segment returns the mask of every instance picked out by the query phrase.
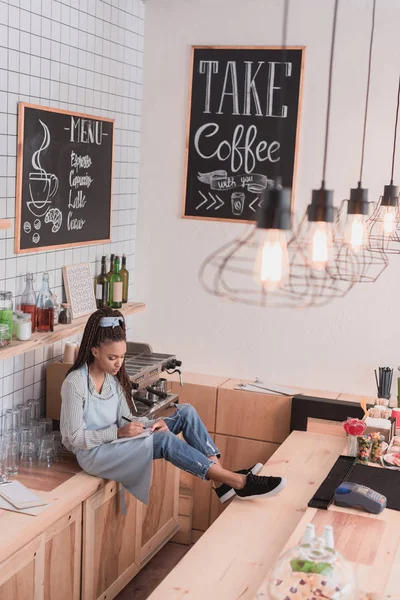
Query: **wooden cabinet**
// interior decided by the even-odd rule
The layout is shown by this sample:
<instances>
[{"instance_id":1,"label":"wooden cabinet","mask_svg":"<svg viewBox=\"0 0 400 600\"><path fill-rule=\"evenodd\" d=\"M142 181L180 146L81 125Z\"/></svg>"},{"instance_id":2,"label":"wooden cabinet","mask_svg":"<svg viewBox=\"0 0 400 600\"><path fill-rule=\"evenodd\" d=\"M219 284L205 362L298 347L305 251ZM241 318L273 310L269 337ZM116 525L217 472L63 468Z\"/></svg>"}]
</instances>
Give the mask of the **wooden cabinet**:
<instances>
[{"instance_id":1,"label":"wooden cabinet","mask_svg":"<svg viewBox=\"0 0 400 600\"><path fill-rule=\"evenodd\" d=\"M82 504L59 520L45 531L45 571L44 600L80 600L81 550Z\"/></svg>"},{"instance_id":2,"label":"wooden cabinet","mask_svg":"<svg viewBox=\"0 0 400 600\"><path fill-rule=\"evenodd\" d=\"M240 380L230 380L218 388L218 397L215 433L277 443L281 443L288 437L290 429L290 420L292 397L244 391L235 389Z\"/></svg>"},{"instance_id":3,"label":"wooden cabinet","mask_svg":"<svg viewBox=\"0 0 400 600\"><path fill-rule=\"evenodd\" d=\"M179 403L189 403L195 408L209 432L215 432L215 425L217 398L217 389L229 379L227 377L215 376L192 373L184 373L183 380L184 385L180 386L178 378L176 374L167 376L171 384L173 392L179 395Z\"/></svg>"},{"instance_id":4,"label":"wooden cabinet","mask_svg":"<svg viewBox=\"0 0 400 600\"><path fill-rule=\"evenodd\" d=\"M138 518L141 522L140 561L140 568L154 556L154 555L179 529L178 520L179 498L179 470L170 463L162 459L153 461L152 480L148 506L138 502Z\"/></svg>"},{"instance_id":5,"label":"wooden cabinet","mask_svg":"<svg viewBox=\"0 0 400 600\"><path fill-rule=\"evenodd\" d=\"M23 548L14 554L0 565L0 600L44 600L44 573L45 549L44 536L40 536L24 546Z\"/></svg>"},{"instance_id":6,"label":"wooden cabinet","mask_svg":"<svg viewBox=\"0 0 400 600\"><path fill-rule=\"evenodd\" d=\"M258 462L264 464L272 455L278 449L279 445L275 443L252 440L221 435L216 434L215 439L216 444L221 452L221 464L226 468L233 471L249 467ZM229 504L229 502L222 505L214 492L211 498L210 523L211 525Z\"/></svg>"},{"instance_id":7,"label":"wooden cabinet","mask_svg":"<svg viewBox=\"0 0 400 600\"><path fill-rule=\"evenodd\" d=\"M104 487L94 494L83 503L83 546L82 569L82 600L107 600L115 597L120 590L132 579L139 569L140 539L138 533L137 508L138 502L131 494L125 492L127 513L124 517L122 513L120 490L120 485L110 480Z\"/></svg>"}]
</instances>

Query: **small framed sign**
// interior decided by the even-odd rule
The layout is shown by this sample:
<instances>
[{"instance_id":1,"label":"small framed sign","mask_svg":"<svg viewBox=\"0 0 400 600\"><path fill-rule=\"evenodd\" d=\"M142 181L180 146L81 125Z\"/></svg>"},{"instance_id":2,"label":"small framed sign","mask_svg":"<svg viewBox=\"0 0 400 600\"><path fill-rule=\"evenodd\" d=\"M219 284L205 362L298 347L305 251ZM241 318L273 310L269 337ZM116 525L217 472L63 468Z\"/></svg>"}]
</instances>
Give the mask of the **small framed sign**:
<instances>
[{"instance_id":1,"label":"small framed sign","mask_svg":"<svg viewBox=\"0 0 400 600\"><path fill-rule=\"evenodd\" d=\"M189 94L189 107L186 152L186 176L182 217L234 221L255 221L257 210L261 203L263 190L272 185L280 175L283 187L295 188L295 179L301 103L304 47L248 47L198 46L192 48L192 71Z\"/></svg>"},{"instance_id":2,"label":"small framed sign","mask_svg":"<svg viewBox=\"0 0 400 600\"><path fill-rule=\"evenodd\" d=\"M73 319L93 313L97 309L94 291L93 280L90 269L89 263L82 263L82 264L66 266L63 267L63 277L67 300L71 307Z\"/></svg>"}]
</instances>

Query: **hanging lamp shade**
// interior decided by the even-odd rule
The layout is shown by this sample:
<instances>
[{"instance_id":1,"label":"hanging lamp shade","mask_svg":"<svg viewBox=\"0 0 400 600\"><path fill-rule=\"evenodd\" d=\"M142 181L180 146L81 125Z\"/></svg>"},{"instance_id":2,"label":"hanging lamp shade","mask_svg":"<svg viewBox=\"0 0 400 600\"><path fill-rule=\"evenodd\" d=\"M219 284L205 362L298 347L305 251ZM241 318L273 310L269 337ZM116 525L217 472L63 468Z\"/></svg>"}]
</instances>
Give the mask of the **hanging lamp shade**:
<instances>
[{"instance_id":1,"label":"hanging lamp shade","mask_svg":"<svg viewBox=\"0 0 400 600\"><path fill-rule=\"evenodd\" d=\"M350 200L343 200L338 212L334 234L334 259L327 268L331 278L360 283L371 283L376 281L388 265L388 257L382 252L371 252L368 248L368 232L367 228L369 207L368 196L368 190L359 186L350 190Z\"/></svg>"},{"instance_id":2,"label":"hanging lamp shade","mask_svg":"<svg viewBox=\"0 0 400 600\"><path fill-rule=\"evenodd\" d=\"M208 256L203 263L199 274L201 284L206 291L231 301L253 306L270 307L296 307L304 305L302 296L291 292L286 286L291 277L291 264L288 249L288 242L291 237L291 191L276 185L264 191L258 214L256 225L249 225L243 233Z\"/></svg>"},{"instance_id":3,"label":"hanging lamp shade","mask_svg":"<svg viewBox=\"0 0 400 600\"><path fill-rule=\"evenodd\" d=\"M329 268L333 265L334 257L333 253L334 247L333 238L335 223L335 210L333 204L333 191L325 189L323 184L319 190L313 190L311 203L307 208L301 222L288 246L291 268L291 276L285 290L293 295L302 297L304 306L308 307L315 306L323 306L328 304L333 300L342 297L348 293L354 284L354 281L341 281L330 277Z\"/></svg>"},{"instance_id":4,"label":"hanging lamp shade","mask_svg":"<svg viewBox=\"0 0 400 600\"><path fill-rule=\"evenodd\" d=\"M391 184L385 185L383 194L380 198L372 215L368 220L368 247L371 252L375 253L396 254L400 254L400 223L399 200L399 186Z\"/></svg>"},{"instance_id":5,"label":"hanging lamp shade","mask_svg":"<svg viewBox=\"0 0 400 600\"><path fill-rule=\"evenodd\" d=\"M368 235L368 247L370 251L375 253L396 254L400 254L400 222L399 199L400 187L394 184L394 173L396 152L397 132L400 102L400 76L399 78L397 96L397 102L394 128L390 184L384 186L384 191L367 223Z\"/></svg>"}]
</instances>

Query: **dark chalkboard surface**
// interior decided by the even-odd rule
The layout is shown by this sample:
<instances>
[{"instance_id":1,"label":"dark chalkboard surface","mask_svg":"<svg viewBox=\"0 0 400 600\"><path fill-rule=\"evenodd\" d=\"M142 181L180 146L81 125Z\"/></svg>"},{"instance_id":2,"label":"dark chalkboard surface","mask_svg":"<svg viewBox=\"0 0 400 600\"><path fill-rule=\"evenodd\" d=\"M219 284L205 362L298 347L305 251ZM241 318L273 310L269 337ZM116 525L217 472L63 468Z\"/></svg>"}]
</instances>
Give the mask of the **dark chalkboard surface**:
<instances>
[{"instance_id":1,"label":"dark chalkboard surface","mask_svg":"<svg viewBox=\"0 0 400 600\"><path fill-rule=\"evenodd\" d=\"M60 247L66 247L110 241L111 237L111 204L113 153L113 120L19 103L15 252L20 253Z\"/></svg>"},{"instance_id":2,"label":"dark chalkboard surface","mask_svg":"<svg viewBox=\"0 0 400 600\"><path fill-rule=\"evenodd\" d=\"M254 221L263 190L273 183L275 177L280 174L284 186L294 187L297 142L298 138L304 48L248 47L193 47L189 108L185 195L183 217L240 221ZM285 79L285 98L282 106L281 87Z\"/></svg>"}]
</instances>

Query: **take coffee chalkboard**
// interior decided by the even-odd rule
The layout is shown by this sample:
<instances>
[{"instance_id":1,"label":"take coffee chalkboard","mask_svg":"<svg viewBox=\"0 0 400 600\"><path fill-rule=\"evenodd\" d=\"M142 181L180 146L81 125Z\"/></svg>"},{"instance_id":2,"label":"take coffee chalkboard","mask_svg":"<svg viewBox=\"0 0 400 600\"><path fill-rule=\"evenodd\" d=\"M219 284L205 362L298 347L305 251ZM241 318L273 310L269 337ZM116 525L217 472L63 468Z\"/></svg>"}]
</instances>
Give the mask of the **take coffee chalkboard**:
<instances>
[{"instance_id":1,"label":"take coffee chalkboard","mask_svg":"<svg viewBox=\"0 0 400 600\"><path fill-rule=\"evenodd\" d=\"M279 174L285 187L294 187L297 143L299 132L299 108L301 101L302 78L304 47L278 48L274 47L192 47L192 74L190 86L188 133L186 152L186 178L183 217L239 221L254 221L262 199L263 190L272 185Z\"/></svg>"},{"instance_id":2,"label":"take coffee chalkboard","mask_svg":"<svg viewBox=\"0 0 400 600\"><path fill-rule=\"evenodd\" d=\"M15 250L19 253L105 242L111 240L111 204L113 157L113 120L20 103L18 117L18 139Z\"/></svg>"}]
</instances>

